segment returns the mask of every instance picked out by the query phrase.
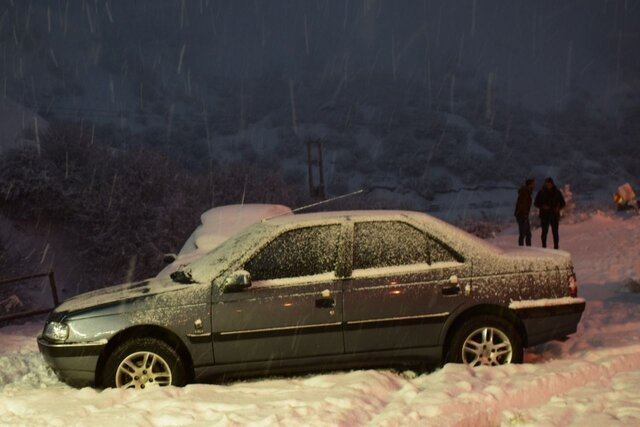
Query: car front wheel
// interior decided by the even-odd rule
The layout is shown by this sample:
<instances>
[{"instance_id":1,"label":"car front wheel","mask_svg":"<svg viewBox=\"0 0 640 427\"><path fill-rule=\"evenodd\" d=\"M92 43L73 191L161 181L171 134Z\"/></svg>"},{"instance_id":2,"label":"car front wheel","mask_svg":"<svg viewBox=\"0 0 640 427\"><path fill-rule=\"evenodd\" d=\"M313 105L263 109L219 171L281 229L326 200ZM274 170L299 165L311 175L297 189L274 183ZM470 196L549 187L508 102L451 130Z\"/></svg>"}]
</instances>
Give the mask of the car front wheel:
<instances>
[{"instance_id":1,"label":"car front wheel","mask_svg":"<svg viewBox=\"0 0 640 427\"><path fill-rule=\"evenodd\" d=\"M522 340L516 329L506 320L492 316L481 316L465 321L456 331L451 342L451 348L447 358L447 362L462 363L473 367L480 366L495 366L513 363L521 363L523 359L523 351Z\"/></svg>"},{"instance_id":2,"label":"car front wheel","mask_svg":"<svg viewBox=\"0 0 640 427\"><path fill-rule=\"evenodd\" d=\"M103 376L103 386L110 387L144 389L151 387L167 386L171 385L182 386L186 384L187 378L184 365L178 353L165 342L154 338L135 338L125 342L115 349L109 357L105 365Z\"/></svg>"}]
</instances>

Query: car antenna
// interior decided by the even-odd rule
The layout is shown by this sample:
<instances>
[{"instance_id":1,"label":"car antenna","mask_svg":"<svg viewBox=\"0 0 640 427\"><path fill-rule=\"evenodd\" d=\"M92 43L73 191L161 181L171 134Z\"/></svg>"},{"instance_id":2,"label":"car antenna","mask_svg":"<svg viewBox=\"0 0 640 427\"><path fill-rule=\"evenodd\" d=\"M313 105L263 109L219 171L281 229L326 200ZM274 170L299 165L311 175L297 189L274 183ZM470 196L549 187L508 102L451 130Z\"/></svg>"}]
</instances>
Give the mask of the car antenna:
<instances>
[{"instance_id":1,"label":"car antenna","mask_svg":"<svg viewBox=\"0 0 640 427\"><path fill-rule=\"evenodd\" d=\"M354 196L360 194L365 193L366 189L359 189L359 190L349 193L338 196L325 200L306 205L293 209L289 212L283 213L266 218L262 220L263 222L271 219L308 209L314 207L341 199L348 197Z\"/></svg>"}]
</instances>

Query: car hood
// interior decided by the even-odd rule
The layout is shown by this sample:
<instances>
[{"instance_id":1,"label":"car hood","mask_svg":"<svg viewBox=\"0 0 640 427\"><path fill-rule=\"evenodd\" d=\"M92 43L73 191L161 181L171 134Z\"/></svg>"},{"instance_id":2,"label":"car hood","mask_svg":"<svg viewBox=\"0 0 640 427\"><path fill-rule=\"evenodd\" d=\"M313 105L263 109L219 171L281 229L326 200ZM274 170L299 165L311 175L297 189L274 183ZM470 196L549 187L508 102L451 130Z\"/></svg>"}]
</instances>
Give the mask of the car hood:
<instances>
[{"instance_id":1,"label":"car hood","mask_svg":"<svg viewBox=\"0 0 640 427\"><path fill-rule=\"evenodd\" d=\"M54 309L54 317L59 318L64 318L71 314L78 314L85 313L89 311L93 313L102 308L121 305L125 306L129 303L144 298L154 297L180 291L198 285L187 285L174 282L169 278L163 279L151 279L133 283L129 283L113 286L90 292L77 295L65 301Z\"/></svg>"}]
</instances>

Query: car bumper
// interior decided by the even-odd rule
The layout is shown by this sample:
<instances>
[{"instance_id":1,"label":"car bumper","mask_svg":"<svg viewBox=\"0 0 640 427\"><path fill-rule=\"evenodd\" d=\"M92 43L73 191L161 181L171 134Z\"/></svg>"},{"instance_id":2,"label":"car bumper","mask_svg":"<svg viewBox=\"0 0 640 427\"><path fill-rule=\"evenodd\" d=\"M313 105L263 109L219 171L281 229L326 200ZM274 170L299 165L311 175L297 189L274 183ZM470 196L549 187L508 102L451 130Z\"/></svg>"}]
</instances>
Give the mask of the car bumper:
<instances>
[{"instance_id":1,"label":"car bumper","mask_svg":"<svg viewBox=\"0 0 640 427\"><path fill-rule=\"evenodd\" d=\"M59 379L73 386L79 387L84 386L90 386L95 384L95 373L99 357L107 342L108 341L104 340L94 342L67 344L60 344L52 343L40 336L37 340L39 349L46 362L53 370Z\"/></svg>"},{"instance_id":2,"label":"car bumper","mask_svg":"<svg viewBox=\"0 0 640 427\"><path fill-rule=\"evenodd\" d=\"M526 346L534 346L549 341L562 339L571 334L575 333L586 305L585 300L576 298L575 302L567 304L556 304L541 306L519 308L515 312L522 321L527 333L527 339Z\"/></svg>"}]
</instances>

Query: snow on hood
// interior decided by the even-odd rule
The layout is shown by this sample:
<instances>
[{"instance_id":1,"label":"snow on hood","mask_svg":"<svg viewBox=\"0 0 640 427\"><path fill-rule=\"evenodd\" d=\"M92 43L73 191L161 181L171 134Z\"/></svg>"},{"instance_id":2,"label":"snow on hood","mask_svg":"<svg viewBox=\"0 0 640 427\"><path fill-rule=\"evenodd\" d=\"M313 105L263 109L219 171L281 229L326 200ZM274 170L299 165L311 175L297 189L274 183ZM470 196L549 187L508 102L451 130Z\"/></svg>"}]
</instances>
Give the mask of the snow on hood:
<instances>
[{"instance_id":1,"label":"snow on hood","mask_svg":"<svg viewBox=\"0 0 640 427\"><path fill-rule=\"evenodd\" d=\"M179 284L167 279L151 279L144 281L117 285L94 291L77 295L65 301L53 310L56 314L64 316L68 314L90 308L95 308L101 306L107 306L122 303L142 297L152 296L164 293L180 290L191 285Z\"/></svg>"}]
</instances>

